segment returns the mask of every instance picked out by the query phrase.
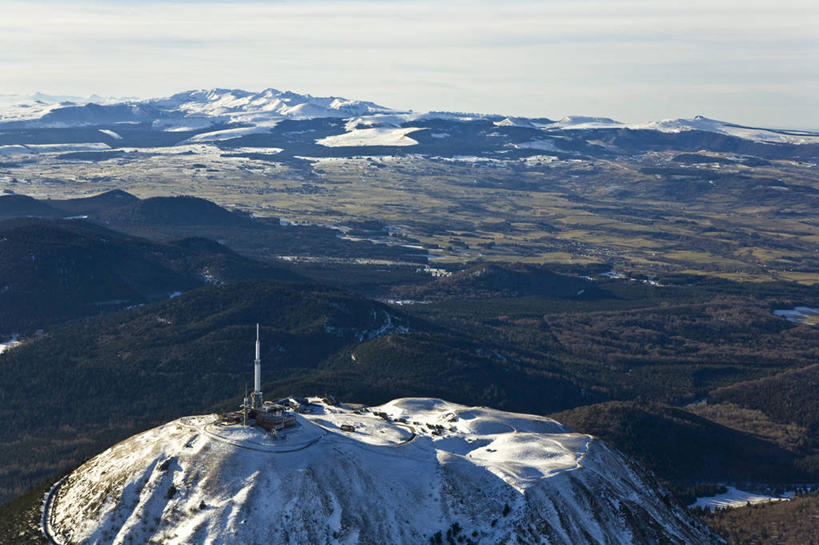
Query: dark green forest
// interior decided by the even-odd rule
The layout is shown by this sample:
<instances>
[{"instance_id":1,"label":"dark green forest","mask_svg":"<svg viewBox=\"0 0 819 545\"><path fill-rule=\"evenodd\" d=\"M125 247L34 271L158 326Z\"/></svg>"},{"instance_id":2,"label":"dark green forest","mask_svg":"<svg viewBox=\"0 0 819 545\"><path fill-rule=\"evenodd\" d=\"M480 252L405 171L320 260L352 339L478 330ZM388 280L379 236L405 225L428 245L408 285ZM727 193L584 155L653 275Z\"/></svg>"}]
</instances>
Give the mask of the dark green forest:
<instances>
[{"instance_id":1,"label":"dark green forest","mask_svg":"<svg viewBox=\"0 0 819 545\"><path fill-rule=\"evenodd\" d=\"M711 277L671 274L657 279L601 277L604 266L452 265L449 277L433 278L407 264L387 273L377 265L309 263L283 266L254 261L210 240L151 241L82 221L14 219L0 223L5 260L0 272L0 330L23 333L23 344L0 355L0 496L0 543L35 543L31 522L45 487L63 473L116 442L177 417L235 408L250 378L255 322L262 323L263 388L269 399L287 395L331 395L345 402L376 404L404 396L440 397L457 402L550 416L578 430L597 435L642 463L684 503L724 483L783 488L819 482L819 366L818 329L773 315L772 310L819 305L819 295L813 287L785 282L740 283ZM816 507L813 496L781 506L754 507L728 514L702 515L716 530L740 543L797 543L802 529L786 535L777 522ZM181 201L149 203L126 198L136 230L145 213L155 222ZM223 215L220 209L210 211L219 229L248 229L245 218ZM110 204L83 201L62 207L105 211ZM181 228L165 217L167 233L177 233ZM182 231L196 232L181 213Z\"/></svg>"}]
</instances>

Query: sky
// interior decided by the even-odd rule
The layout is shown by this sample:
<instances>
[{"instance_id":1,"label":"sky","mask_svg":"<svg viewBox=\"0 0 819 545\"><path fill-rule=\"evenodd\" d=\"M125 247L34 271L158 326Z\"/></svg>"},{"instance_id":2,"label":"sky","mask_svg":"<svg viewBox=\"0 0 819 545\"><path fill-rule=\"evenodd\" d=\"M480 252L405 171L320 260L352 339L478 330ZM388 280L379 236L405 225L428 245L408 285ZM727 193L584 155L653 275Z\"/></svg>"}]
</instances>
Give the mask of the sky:
<instances>
[{"instance_id":1,"label":"sky","mask_svg":"<svg viewBox=\"0 0 819 545\"><path fill-rule=\"evenodd\" d=\"M819 129L819 3L815 0L638 0L346 1L342 0L256 1L14 1L0 0L0 94L51 94L155 97L195 88L275 89L372 101L397 109L459 111L556 118L571 115L607 116L629 123L699 115L751 125Z\"/></svg>"}]
</instances>

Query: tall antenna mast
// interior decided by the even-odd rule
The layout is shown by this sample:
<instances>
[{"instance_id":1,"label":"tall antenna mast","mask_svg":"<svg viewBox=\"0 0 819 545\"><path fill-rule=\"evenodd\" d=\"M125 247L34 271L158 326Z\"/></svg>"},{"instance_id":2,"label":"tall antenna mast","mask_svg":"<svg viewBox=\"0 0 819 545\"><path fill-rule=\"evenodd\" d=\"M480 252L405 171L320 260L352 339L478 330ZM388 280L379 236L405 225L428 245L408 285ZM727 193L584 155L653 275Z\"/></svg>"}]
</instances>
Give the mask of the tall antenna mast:
<instances>
[{"instance_id":1,"label":"tall antenna mast","mask_svg":"<svg viewBox=\"0 0 819 545\"><path fill-rule=\"evenodd\" d=\"M256 329L255 358L254 365L254 389L252 396L251 404L252 408L261 408L263 403L261 388L261 371L260 348L260 338L259 325L257 322Z\"/></svg>"}]
</instances>

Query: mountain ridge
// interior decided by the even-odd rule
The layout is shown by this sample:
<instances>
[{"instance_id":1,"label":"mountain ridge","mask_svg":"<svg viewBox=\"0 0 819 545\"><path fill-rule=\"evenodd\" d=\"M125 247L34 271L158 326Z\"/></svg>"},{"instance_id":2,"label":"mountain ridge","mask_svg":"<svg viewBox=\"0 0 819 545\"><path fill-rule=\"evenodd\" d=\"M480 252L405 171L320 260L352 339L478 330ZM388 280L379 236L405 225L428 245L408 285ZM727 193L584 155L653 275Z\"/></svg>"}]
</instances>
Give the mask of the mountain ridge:
<instances>
[{"instance_id":1,"label":"mountain ridge","mask_svg":"<svg viewBox=\"0 0 819 545\"><path fill-rule=\"evenodd\" d=\"M423 118L441 119L470 118L493 120L500 126L518 126L554 130L609 129L651 130L670 133L695 130L718 133L759 142L799 144L819 144L819 131L757 127L712 119L699 115L689 118L666 119L637 123L624 123L610 118L569 115L554 122L542 117L508 116L496 114L466 114L454 112L419 112L395 110L370 101L350 99L336 96L322 97L268 88L257 92L231 88L211 88L182 91L168 96L135 100L103 99L95 94L86 101L48 103L49 95L39 95L32 104L0 105L0 125L35 127L63 127L110 122L120 123L147 122L165 130L182 130L186 128L215 126L223 123L254 125L261 129L272 126L282 119L310 119L328 117L353 118L362 116L371 117L374 123L379 116L401 116L404 123Z\"/></svg>"}]
</instances>

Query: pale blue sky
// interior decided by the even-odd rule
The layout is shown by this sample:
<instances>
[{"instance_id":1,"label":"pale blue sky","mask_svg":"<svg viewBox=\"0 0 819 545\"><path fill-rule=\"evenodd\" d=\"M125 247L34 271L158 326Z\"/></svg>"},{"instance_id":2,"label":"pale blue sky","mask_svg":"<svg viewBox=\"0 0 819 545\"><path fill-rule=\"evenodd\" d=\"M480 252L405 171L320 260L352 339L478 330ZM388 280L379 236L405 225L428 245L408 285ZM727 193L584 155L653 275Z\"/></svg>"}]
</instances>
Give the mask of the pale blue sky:
<instances>
[{"instance_id":1,"label":"pale blue sky","mask_svg":"<svg viewBox=\"0 0 819 545\"><path fill-rule=\"evenodd\" d=\"M153 97L193 88L230 87L258 90L265 87L370 100L400 109L470 111L559 118L565 115L603 115L631 122L701 115L742 123L786 127L819 128L819 1L654 0L428 1L233 1L139 2L123 1L49 2L0 0L0 94L43 92L61 94Z\"/></svg>"}]
</instances>

